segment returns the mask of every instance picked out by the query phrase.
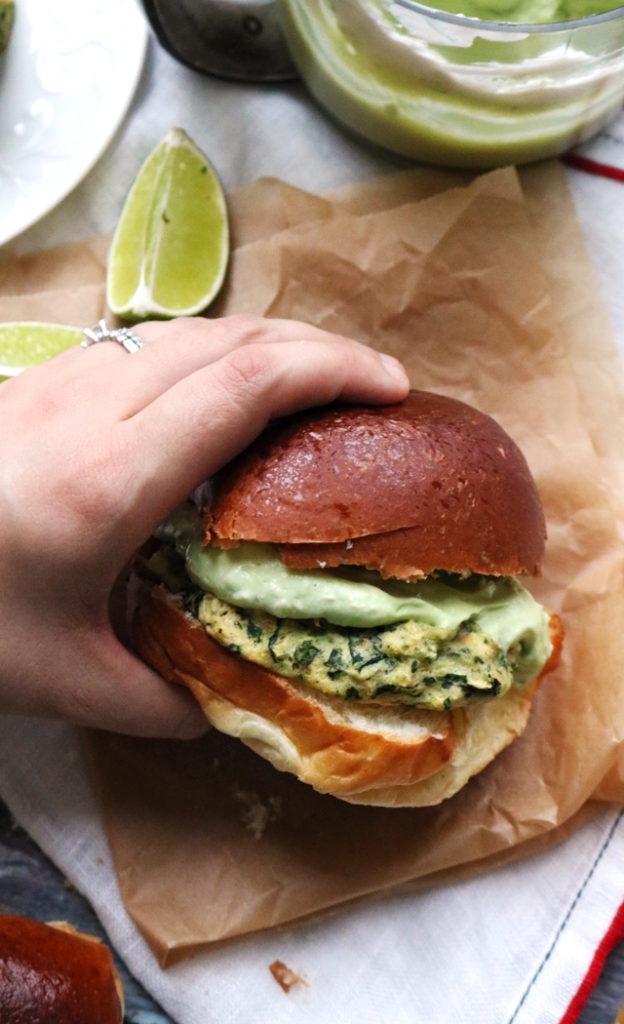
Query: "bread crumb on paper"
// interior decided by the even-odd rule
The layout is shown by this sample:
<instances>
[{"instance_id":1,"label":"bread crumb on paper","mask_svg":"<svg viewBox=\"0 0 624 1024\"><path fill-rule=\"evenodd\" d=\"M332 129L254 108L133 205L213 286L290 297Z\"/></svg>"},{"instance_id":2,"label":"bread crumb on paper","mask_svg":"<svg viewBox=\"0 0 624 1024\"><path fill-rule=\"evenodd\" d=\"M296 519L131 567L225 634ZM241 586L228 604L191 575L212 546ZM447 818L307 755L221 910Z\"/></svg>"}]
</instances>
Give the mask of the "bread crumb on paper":
<instances>
[{"instance_id":1,"label":"bread crumb on paper","mask_svg":"<svg viewBox=\"0 0 624 1024\"><path fill-rule=\"evenodd\" d=\"M285 993L289 993L292 987L299 984L307 986L307 981L302 977L294 972L281 961L277 960L268 966L273 976Z\"/></svg>"},{"instance_id":2,"label":"bread crumb on paper","mask_svg":"<svg viewBox=\"0 0 624 1024\"><path fill-rule=\"evenodd\" d=\"M265 803L255 791L242 789L235 785L232 789L233 796L242 806L241 818L244 826L251 834L255 840L259 840L264 833L269 823L278 819L281 813L281 799L278 795L268 797Z\"/></svg>"}]
</instances>

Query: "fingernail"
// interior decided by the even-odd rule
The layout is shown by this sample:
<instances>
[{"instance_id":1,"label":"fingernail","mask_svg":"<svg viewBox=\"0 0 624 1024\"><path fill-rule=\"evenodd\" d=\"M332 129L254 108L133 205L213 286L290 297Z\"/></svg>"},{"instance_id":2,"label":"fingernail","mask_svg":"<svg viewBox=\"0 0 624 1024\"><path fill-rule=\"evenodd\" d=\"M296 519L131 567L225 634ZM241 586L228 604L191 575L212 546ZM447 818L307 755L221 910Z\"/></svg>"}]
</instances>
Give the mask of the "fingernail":
<instances>
[{"instance_id":1,"label":"fingernail","mask_svg":"<svg viewBox=\"0 0 624 1024\"><path fill-rule=\"evenodd\" d=\"M404 385L409 383L407 374L402 364L394 357L386 353L378 353L381 362L387 374L395 381Z\"/></svg>"}]
</instances>

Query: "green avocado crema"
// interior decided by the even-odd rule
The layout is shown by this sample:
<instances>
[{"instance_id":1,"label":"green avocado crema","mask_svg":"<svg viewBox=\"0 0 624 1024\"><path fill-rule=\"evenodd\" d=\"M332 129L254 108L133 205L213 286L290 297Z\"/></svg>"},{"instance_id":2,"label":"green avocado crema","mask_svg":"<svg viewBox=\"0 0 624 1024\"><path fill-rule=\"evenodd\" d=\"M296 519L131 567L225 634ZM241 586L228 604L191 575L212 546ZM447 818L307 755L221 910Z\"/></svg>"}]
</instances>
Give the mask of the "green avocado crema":
<instances>
[{"instance_id":1,"label":"green avocado crema","mask_svg":"<svg viewBox=\"0 0 624 1024\"><path fill-rule=\"evenodd\" d=\"M198 518L188 505L176 511L158 530L159 538L184 559L187 580L172 568L172 560L160 552L150 560L151 571L183 594L186 606L216 641L244 658L285 676L302 680L324 693L365 702L402 704L444 710L495 697L536 678L551 653L548 614L514 578L471 575L465 578L447 575L408 583L356 568L333 570L292 570L282 564L277 547L248 541L229 549L203 546Z\"/></svg>"}]
</instances>

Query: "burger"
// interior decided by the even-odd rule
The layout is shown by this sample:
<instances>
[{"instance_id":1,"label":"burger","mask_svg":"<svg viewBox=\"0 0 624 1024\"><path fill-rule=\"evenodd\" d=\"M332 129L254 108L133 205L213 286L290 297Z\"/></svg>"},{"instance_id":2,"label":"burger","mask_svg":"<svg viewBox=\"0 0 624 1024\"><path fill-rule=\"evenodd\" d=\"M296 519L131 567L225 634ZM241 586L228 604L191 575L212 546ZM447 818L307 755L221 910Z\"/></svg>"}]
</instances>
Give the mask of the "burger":
<instances>
[{"instance_id":1,"label":"burger","mask_svg":"<svg viewBox=\"0 0 624 1024\"><path fill-rule=\"evenodd\" d=\"M454 794L525 729L539 680L558 662L562 638L562 622L534 599L517 577L539 573L546 537L544 514L533 478L518 446L492 418L458 400L414 389L402 403L381 407L335 405L302 413L275 422L210 482L209 492L178 509L158 528L152 550L137 561L142 591L132 630L137 652L166 679L191 689L212 724L317 790L351 802L385 806L434 805Z\"/></svg>"}]
</instances>

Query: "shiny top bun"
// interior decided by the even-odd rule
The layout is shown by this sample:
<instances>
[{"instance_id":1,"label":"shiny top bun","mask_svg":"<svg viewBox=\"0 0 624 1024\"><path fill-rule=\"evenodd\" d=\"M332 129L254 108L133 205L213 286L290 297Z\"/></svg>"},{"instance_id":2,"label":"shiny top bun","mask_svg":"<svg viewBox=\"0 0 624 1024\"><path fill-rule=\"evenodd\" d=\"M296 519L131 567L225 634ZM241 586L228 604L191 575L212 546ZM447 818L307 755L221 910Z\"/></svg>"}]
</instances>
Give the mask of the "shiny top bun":
<instances>
[{"instance_id":1,"label":"shiny top bun","mask_svg":"<svg viewBox=\"0 0 624 1024\"><path fill-rule=\"evenodd\" d=\"M303 568L356 564L380 571L385 576L414 579L437 570L502 575L537 574L543 557L546 529L540 498L523 454L506 432L491 417L456 399L413 389L404 402L383 407L333 406L302 413L270 425L246 451L218 474L206 534L212 543L228 547L244 539L279 544L284 563Z\"/></svg>"},{"instance_id":2,"label":"shiny top bun","mask_svg":"<svg viewBox=\"0 0 624 1024\"><path fill-rule=\"evenodd\" d=\"M0 1021L4 1024L122 1024L124 1013L124 1000L121 980L117 972L110 950L94 936L79 932L66 922L43 923L15 915L0 915Z\"/></svg>"}]
</instances>

